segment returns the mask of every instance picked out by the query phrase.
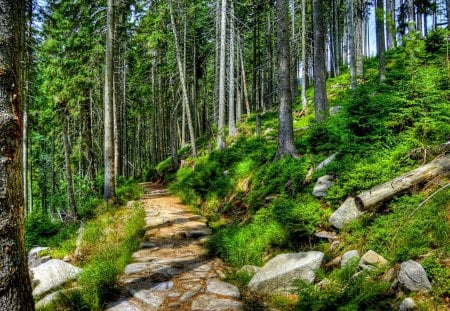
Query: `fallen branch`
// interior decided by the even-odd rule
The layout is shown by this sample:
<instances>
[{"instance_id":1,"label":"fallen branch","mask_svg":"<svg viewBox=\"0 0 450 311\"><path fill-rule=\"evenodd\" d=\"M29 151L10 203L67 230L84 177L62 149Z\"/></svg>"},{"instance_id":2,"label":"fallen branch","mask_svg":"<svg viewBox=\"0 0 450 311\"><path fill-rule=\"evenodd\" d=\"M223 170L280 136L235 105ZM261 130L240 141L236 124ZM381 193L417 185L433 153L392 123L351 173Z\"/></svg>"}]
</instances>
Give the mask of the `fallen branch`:
<instances>
[{"instance_id":1,"label":"fallen branch","mask_svg":"<svg viewBox=\"0 0 450 311\"><path fill-rule=\"evenodd\" d=\"M434 192L418 205L415 210L411 213L409 217L411 217L425 204L438 193L446 188L450 186L450 183L447 183L447 184L443 186Z\"/></svg>"},{"instance_id":2,"label":"fallen branch","mask_svg":"<svg viewBox=\"0 0 450 311\"><path fill-rule=\"evenodd\" d=\"M430 180L440 175L445 174L450 172L450 152L442 157L436 159L416 169L391 180L385 183L375 187L368 191L362 193L354 198L355 204L360 211L365 211L372 207L376 206L385 201L392 198L392 197L426 181Z\"/></svg>"}]
</instances>

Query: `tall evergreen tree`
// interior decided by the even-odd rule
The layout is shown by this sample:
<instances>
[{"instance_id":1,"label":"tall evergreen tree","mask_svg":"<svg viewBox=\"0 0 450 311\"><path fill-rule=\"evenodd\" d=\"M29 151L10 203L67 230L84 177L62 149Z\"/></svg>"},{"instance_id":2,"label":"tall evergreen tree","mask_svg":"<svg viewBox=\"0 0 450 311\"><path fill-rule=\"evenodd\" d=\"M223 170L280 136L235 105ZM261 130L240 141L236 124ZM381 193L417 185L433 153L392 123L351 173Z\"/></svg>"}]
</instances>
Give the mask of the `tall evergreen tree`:
<instances>
[{"instance_id":1,"label":"tall evergreen tree","mask_svg":"<svg viewBox=\"0 0 450 311\"><path fill-rule=\"evenodd\" d=\"M322 121L326 119L327 115L327 106L326 81L327 77L326 66L325 39L325 32L323 12L323 5L322 0L313 0L314 47L314 97L315 117L317 121Z\"/></svg>"}]
</instances>

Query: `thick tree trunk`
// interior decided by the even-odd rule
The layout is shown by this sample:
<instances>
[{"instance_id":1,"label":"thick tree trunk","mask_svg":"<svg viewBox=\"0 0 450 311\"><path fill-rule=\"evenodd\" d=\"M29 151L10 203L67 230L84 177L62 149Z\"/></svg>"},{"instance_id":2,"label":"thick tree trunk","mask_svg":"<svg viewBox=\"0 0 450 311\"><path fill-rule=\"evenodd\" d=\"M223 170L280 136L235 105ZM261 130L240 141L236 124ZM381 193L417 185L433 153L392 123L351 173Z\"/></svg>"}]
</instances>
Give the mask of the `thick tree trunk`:
<instances>
[{"instance_id":1,"label":"thick tree trunk","mask_svg":"<svg viewBox=\"0 0 450 311\"><path fill-rule=\"evenodd\" d=\"M242 81L242 90L244 102L245 104L247 117L249 117L251 112L250 105L247 88L246 74L245 69L243 57L242 47L240 47L239 52L239 56L241 68L241 72L242 76L241 75Z\"/></svg>"},{"instance_id":2,"label":"thick tree trunk","mask_svg":"<svg viewBox=\"0 0 450 311\"><path fill-rule=\"evenodd\" d=\"M278 36L279 80L279 96L280 100L279 109L279 121L278 144L278 150L275 158L278 159L285 155L297 157L297 151L294 144L292 106L292 101L290 71L290 50L289 37L288 0L280 0L276 2L276 6L278 26Z\"/></svg>"},{"instance_id":3,"label":"thick tree trunk","mask_svg":"<svg viewBox=\"0 0 450 311\"><path fill-rule=\"evenodd\" d=\"M70 155L71 155L71 151L68 134L69 117L65 117L64 120L62 136L63 136L64 157L65 161L65 169L67 186L68 202L71 215L75 220L79 220L79 216L77 210L75 198L73 180L71 164Z\"/></svg>"},{"instance_id":4,"label":"thick tree trunk","mask_svg":"<svg viewBox=\"0 0 450 311\"><path fill-rule=\"evenodd\" d=\"M104 107L104 168L105 172L104 181L104 199L110 203L115 202L115 178L114 155L114 130L113 91L114 87L113 83L114 69L114 58L113 54L114 46L114 0L108 0L107 19L106 55L105 56L105 84Z\"/></svg>"},{"instance_id":5,"label":"thick tree trunk","mask_svg":"<svg viewBox=\"0 0 450 311\"><path fill-rule=\"evenodd\" d=\"M229 136L234 137L237 135L237 131L235 123L236 118L235 113L235 50L234 46L235 42L235 33L234 8L233 1L231 1L230 6L230 28L229 51L229 111L228 120L229 132Z\"/></svg>"},{"instance_id":6,"label":"thick tree trunk","mask_svg":"<svg viewBox=\"0 0 450 311\"><path fill-rule=\"evenodd\" d=\"M179 73L182 92L182 100L185 107L186 115L188 124L188 128L191 142L192 152L193 157L197 157L197 152L195 138L195 134L192 116L189 104L189 97L187 89L186 79L185 72L185 68L186 64L183 64L181 58L181 54L177 31L176 27L174 14L172 1L170 0L169 3L170 14L171 18L172 30L174 37L176 52L176 56Z\"/></svg>"},{"instance_id":7,"label":"thick tree trunk","mask_svg":"<svg viewBox=\"0 0 450 311\"><path fill-rule=\"evenodd\" d=\"M436 159L427 164L420 167L414 170L404 174L372 189L363 193L362 193L355 197L355 203L358 208L363 211L375 206L376 206L400 193L404 192L412 187L432 179L439 175L450 173L450 153L440 158Z\"/></svg>"},{"instance_id":8,"label":"thick tree trunk","mask_svg":"<svg viewBox=\"0 0 450 311\"><path fill-rule=\"evenodd\" d=\"M23 311L34 310L34 304L32 296L25 249L23 228L24 200L22 188L21 155L22 132L21 115L22 108L21 97L21 70L20 59L22 28L23 27L25 2L17 0L5 0L0 2L0 221L0 247L1 251L0 260L0 305L2 310L11 311Z\"/></svg>"},{"instance_id":9,"label":"thick tree trunk","mask_svg":"<svg viewBox=\"0 0 450 311\"><path fill-rule=\"evenodd\" d=\"M322 0L313 0L313 13L314 35L314 99L315 117L317 121L322 121L326 119L327 115L327 106L326 83L327 74L326 70L325 37L325 32Z\"/></svg>"},{"instance_id":10,"label":"thick tree trunk","mask_svg":"<svg viewBox=\"0 0 450 311\"><path fill-rule=\"evenodd\" d=\"M380 81L385 80L385 38L384 15L384 0L377 0L376 17L376 38L377 52L379 59L379 77Z\"/></svg>"},{"instance_id":11,"label":"thick tree trunk","mask_svg":"<svg viewBox=\"0 0 450 311\"><path fill-rule=\"evenodd\" d=\"M224 138L225 116L225 69L226 35L226 30L227 0L221 0L221 13L220 48L220 52L219 71L220 69L219 78L219 103L218 124L217 149L222 150L225 146Z\"/></svg>"}]
</instances>

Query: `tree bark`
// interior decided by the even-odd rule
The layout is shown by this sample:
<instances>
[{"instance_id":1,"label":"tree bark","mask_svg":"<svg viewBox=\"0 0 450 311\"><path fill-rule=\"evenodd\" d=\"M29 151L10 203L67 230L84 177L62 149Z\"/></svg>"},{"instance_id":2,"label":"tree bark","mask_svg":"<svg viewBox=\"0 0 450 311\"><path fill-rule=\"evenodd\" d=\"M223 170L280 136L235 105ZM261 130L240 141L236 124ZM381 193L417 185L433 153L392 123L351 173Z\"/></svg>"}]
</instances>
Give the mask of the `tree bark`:
<instances>
[{"instance_id":1,"label":"tree bark","mask_svg":"<svg viewBox=\"0 0 450 311\"><path fill-rule=\"evenodd\" d=\"M68 199L69 207L71 215L75 220L79 220L79 216L77 210L75 198L73 180L71 164L70 156L71 154L71 150L68 135L68 130L67 130L69 123L69 116L65 116L63 124L63 132L62 130L64 152L65 166L66 177L67 187Z\"/></svg>"},{"instance_id":2,"label":"tree bark","mask_svg":"<svg viewBox=\"0 0 450 311\"><path fill-rule=\"evenodd\" d=\"M221 0L221 13L220 48L220 52L219 71L220 69L219 78L219 102L218 125L217 148L219 151L225 147L224 137L225 117L225 69L226 35L226 30L227 0Z\"/></svg>"},{"instance_id":3,"label":"tree bark","mask_svg":"<svg viewBox=\"0 0 450 311\"><path fill-rule=\"evenodd\" d=\"M357 84L356 73L356 56L355 39L354 37L356 29L354 21L355 19L354 9L354 5L352 0L346 0L346 17L347 25L346 29L347 37L348 45L347 43L348 53L348 59L350 75L350 88L355 89Z\"/></svg>"},{"instance_id":4,"label":"tree bark","mask_svg":"<svg viewBox=\"0 0 450 311\"><path fill-rule=\"evenodd\" d=\"M114 155L114 123L113 125L114 117L113 105L114 73L114 25L114 0L108 0L107 17L107 28L105 64L105 84L104 107L104 169L105 173L104 180L104 199L109 203L113 203L115 200L115 178Z\"/></svg>"},{"instance_id":5,"label":"tree bark","mask_svg":"<svg viewBox=\"0 0 450 311\"><path fill-rule=\"evenodd\" d=\"M385 38L384 15L384 0L377 0L376 17L376 38L377 52L379 60L379 77L380 81L385 80Z\"/></svg>"},{"instance_id":6,"label":"tree bark","mask_svg":"<svg viewBox=\"0 0 450 311\"><path fill-rule=\"evenodd\" d=\"M234 138L237 134L236 124L235 122L236 118L235 113L235 50L234 46L235 42L235 32L234 9L233 0L230 3L230 28L229 51L229 113L228 118L229 136Z\"/></svg>"},{"instance_id":7,"label":"tree bark","mask_svg":"<svg viewBox=\"0 0 450 311\"><path fill-rule=\"evenodd\" d=\"M174 14L172 1L170 0L169 5L171 19L172 29L174 37L176 52L176 56L179 73L182 92L182 100L185 107L186 115L188 124L188 128L191 142L192 152L193 157L197 157L197 152L195 138L195 134L192 116L189 104L189 98L187 88L185 73L185 68L186 64L183 64L181 58L181 54L176 27Z\"/></svg>"},{"instance_id":8,"label":"tree bark","mask_svg":"<svg viewBox=\"0 0 450 311\"><path fill-rule=\"evenodd\" d=\"M0 303L2 310L11 311L34 310L34 304L31 292L31 285L28 273L27 261L24 243L23 219L24 211L24 200L22 188L22 173L21 168L22 164L21 153L22 133L21 114L22 108L21 89L21 71L20 56L24 18L25 1L15 0L0 1L0 145L0 245L1 252L0 257Z\"/></svg>"},{"instance_id":9,"label":"tree bark","mask_svg":"<svg viewBox=\"0 0 450 311\"><path fill-rule=\"evenodd\" d=\"M324 121L327 116L327 106L326 83L327 74L326 70L325 37L325 33L322 0L313 0L313 13L314 35L314 99L315 117L317 121Z\"/></svg>"},{"instance_id":10,"label":"tree bark","mask_svg":"<svg viewBox=\"0 0 450 311\"><path fill-rule=\"evenodd\" d=\"M278 148L275 159L278 159L286 155L291 156L298 157L294 143L293 128L292 103L290 61L289 24L288 0L278 0L276 3L277 18L278 26L278 50L279 72L279 96L280 100L279 109L279 121L278 144Z\"/></svg>"},{"instance_id":11,"label":"tree bark","mask_svg":"<svg viewBox=\"0 0 450 311\"><path fill-rule=\"evenodd\" d=\"M302 49L301 60L302 64L301 69L301 78L302 82L301 91L301 95L302 109L306 116L307 110L306 87L306 64L307 60L306 51L307 46L306 45L306 31L307 33L306 24L306 0L302 0L302 19L301 24L302 22L301 45L301 51Z\"/></svg>"},{"instance_id":12,"label":"tree bark","mask_svg":"<svg viewBox=\"0 0 450 311\"><path fill-rule=\"evenodd\" d=\"M370 190L362 193L355 197L355 203L359 210L363 211L378 205L383 202L394 197L394 196L407 190L414 186L415 186L430 180L442 174L446 174L450 173L450 153L440 158L436 159L427 164L393 179Z\"/></svg>"}]
</instances>

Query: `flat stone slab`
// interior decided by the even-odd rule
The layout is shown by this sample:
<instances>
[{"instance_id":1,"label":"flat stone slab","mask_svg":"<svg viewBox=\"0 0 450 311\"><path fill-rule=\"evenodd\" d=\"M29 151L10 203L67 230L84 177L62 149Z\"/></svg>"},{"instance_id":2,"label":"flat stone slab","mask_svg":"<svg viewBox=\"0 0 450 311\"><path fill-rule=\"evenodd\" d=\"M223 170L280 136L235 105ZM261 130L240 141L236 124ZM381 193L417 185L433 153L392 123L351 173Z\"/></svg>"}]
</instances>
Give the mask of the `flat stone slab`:
<instances>
[{"instance_id":1,"label":"flat stone slab","mask_svg":"<svg viewBox=\"0 0 450 311\"><path fill-rule=\"evenodd\" d=\"M141 242L140 244L140 248L144 249L156 247L156 244L152 242L146 241L145 242Z\"/></svg>"},{"instance_id":2,"label":"flat stone slab","mask_svg":"<svg viewBox=\"0 0 450 311\"><path fill-rule=\"evenodd\" d=\"M149 270L151 266L151 264L146 262L140 262L138 263L132 263L126 266L124 272L124 274L128 275L132 274L136 274L144 272Z\"/></svg>"},{"instance_id":3,"label":"flat stone slab","mask_svg":"<svg viewBox=\"0 0 450 311\"><path fill-rule=\"evenodd\" d=\"M174 284L172 281L167 281L169 282L162 282L155 285L151 290L153 291L157 291L162 292L169 291L173 288Z\"/></svg>"},{"instance_id":4,"label":"flat stone slab","mask_svg":"<svg viewBox=\"0 0 450 311\"><path fill-rule=\"evenodd\" d=\"M134 297L147 305L156 309L160 307L164 301L164 297L153 292L155 291L151 290L138 290L136 291L130 291L130 292L133 296Z\"/></svg>"},{"instance_id":5,"label":"flat stone slab","mask_svg":"<svg viewBox=\"0 0 450 311\"><path fill-rule=\"evenodd\" d=\"M221 299L211 295L201 295L192 302L191 310L196 311L208 311L206 310L222 311L243 310L243 305L241 302L229 299Z\"/></svg>"},{"instance_id":6,"label":"flat stone slab","mask_svg":"<svg viewBox=\"0 0 450 311\"><path fill-rule=\"evenodd\" d=\"M110 303L106 306L105 311L143 311L142 309L124 298L121 299L115 302Z\"/></svg>"},{"instance_id":7,"label":"flat stone slab","mask_svg":"<svg viewBox=\"0 0 450 311\"><path fill-rule=\"evenodd\" d=\"M333 212L329 219L330 224L335 228L342 229L345 225L349 223L353 220L358 218L365 213L360 211L357 207L354 201L354 198L349 198L334 212Z\"/></svg>"},{"instance_id":8,"label":"flat stone slab","mask_svg":"<svg viewBox=\"0 0 450 311\"><path fill-rule=\"evenodd\" d=\"M190 230L184 233L184 235L188 238L198 238L211 235L212 234L212 230L208 228L204 228L206 229L192 230Z\"/></svg>"},{"instance_id":9,"label":"flat stone slab","mask_svg":"<svg viewBox=\"0 0 450 311\"><path fill-rule=\"evenodd\" d=\"M231 284L217 280L208 280L206 286L207 284L207 292L220 295L227 296L235 298L240 298L240 293L239 289L235 286Z\"/></svg>"}]
</instances>

